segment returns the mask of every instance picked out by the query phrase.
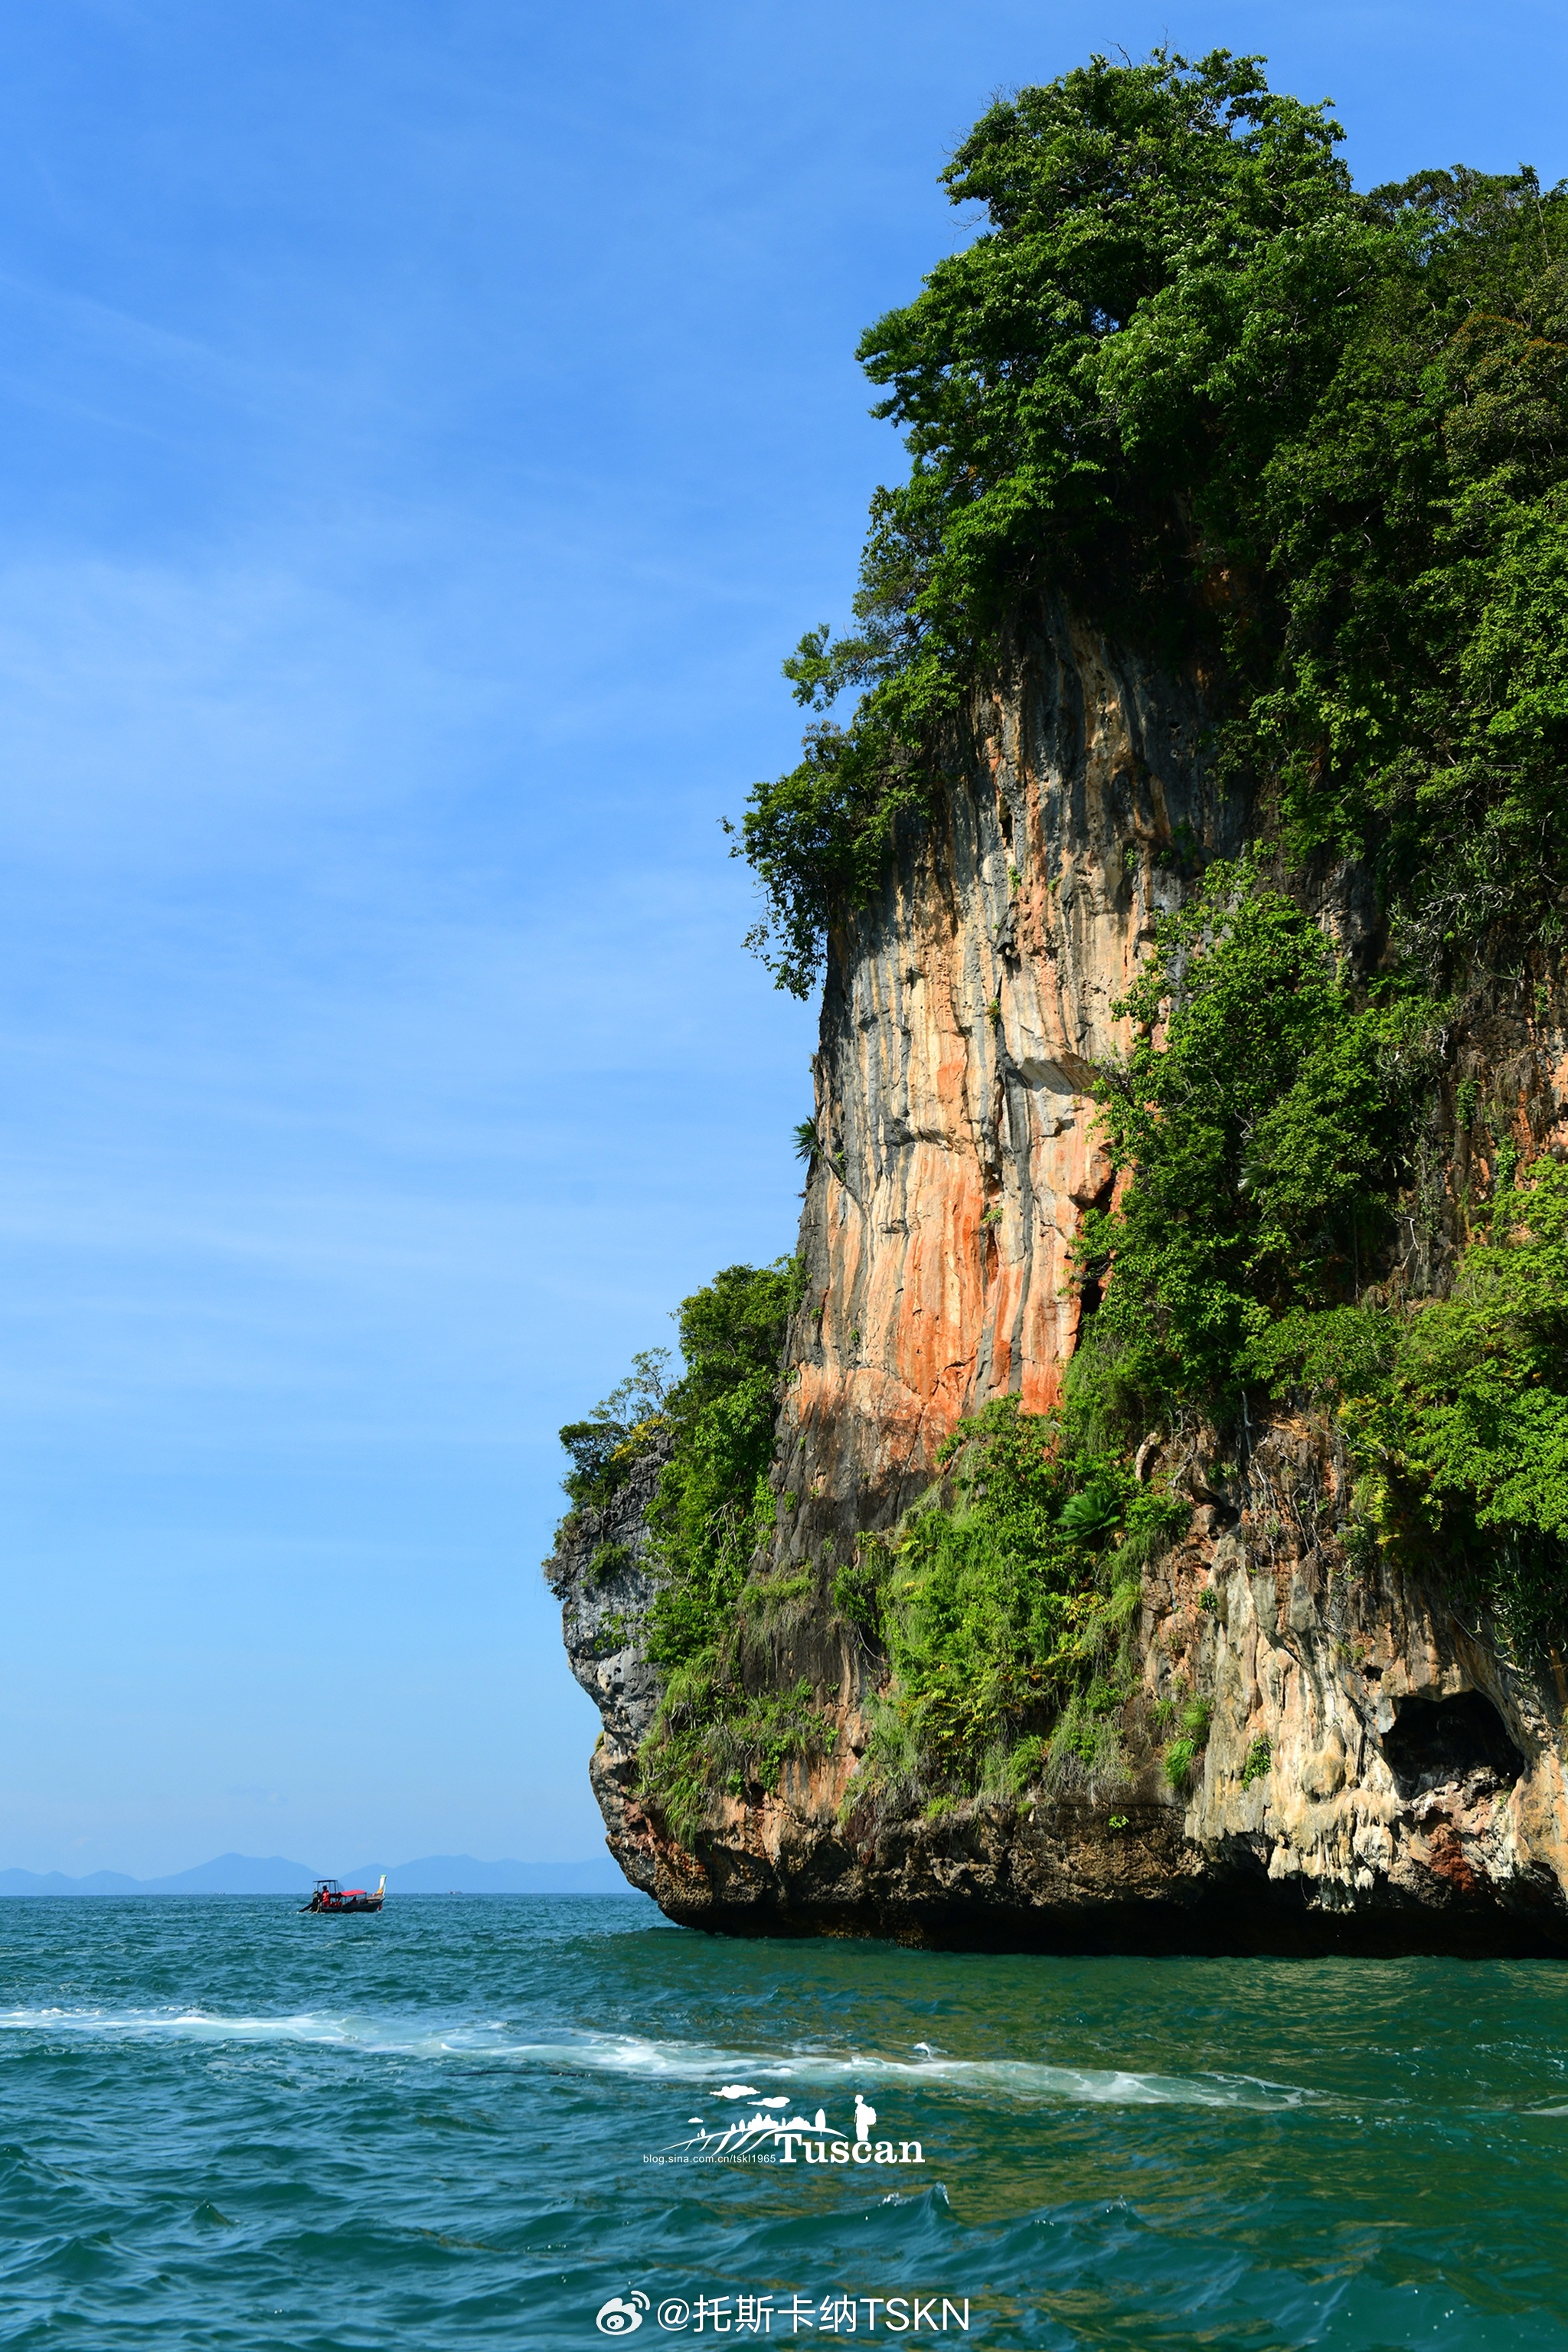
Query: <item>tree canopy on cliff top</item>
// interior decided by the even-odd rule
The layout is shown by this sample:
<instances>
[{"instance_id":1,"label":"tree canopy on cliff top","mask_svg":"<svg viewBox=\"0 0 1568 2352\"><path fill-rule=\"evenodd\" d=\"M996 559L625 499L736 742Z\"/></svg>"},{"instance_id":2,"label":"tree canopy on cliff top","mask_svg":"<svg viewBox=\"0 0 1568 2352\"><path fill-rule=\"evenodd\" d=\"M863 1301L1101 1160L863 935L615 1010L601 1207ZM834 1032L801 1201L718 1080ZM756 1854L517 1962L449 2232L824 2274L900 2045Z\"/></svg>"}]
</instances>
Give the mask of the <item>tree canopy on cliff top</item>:
<instances>
[{"instance_id":1,"label":"tree canopy on cliff top","mask_svg":"<svg viewBox=\"0 0 1568 2352\"><path fill-rule=\"evenodd\" d=\"M1384 898L1429 964L1456 959L1500 931L1560 933L1564 871L1552 823L1568 751L1568 191L1456 167L1359 195L1334 150L1342 134L1325 108L1270 92L1259 59L1218 51L1194 64L1162 48L1139 65L1090 64L992 106L942 173L954 203L984 205L989 226L864 336L858 354L911 455L908 479L874 496L851 631L809 630L784 667L800 702L818 713L795 771L752 791L739 844L762 880L766 912L753 937L783 985L805 995L819 964L832 908L875 885L900 814L920 814L964 760L960 713L1027 605L1053 589L1122 640L1174 660L1200 652L1226 687L1221 751L1264 783L1288 848L1332 845L1374 860ZM858 698L845 723L826 715L849 691Z\"/></svg>"}]
</instances>

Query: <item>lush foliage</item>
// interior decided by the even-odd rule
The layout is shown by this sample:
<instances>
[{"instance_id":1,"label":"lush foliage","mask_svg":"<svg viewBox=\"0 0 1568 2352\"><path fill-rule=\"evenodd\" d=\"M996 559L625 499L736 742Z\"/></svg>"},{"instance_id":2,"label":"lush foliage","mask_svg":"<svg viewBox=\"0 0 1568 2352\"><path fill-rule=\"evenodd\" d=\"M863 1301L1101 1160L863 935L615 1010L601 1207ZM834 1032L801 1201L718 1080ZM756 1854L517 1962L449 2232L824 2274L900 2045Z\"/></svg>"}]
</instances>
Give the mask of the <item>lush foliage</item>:
<instances>
[{"instance_id":1,"label":"lush foliage","mask_svg":"<svg viewBox=\"0 0 1568 2352\"><path fill-rule=\"evenodd\" d=\"M641 1755L642 1780L680 1834L694 1835L718 1787L775 1784L785 1759L831 1741L808 1685L748 1691L742 1678L744 1639L757 1612L797 1598L795 1589L754 1580L758 1555L773 1533L775 1507L766 1478L773 1454L785 1326L803 1289L799 1263L786 1258L769 1267L732 1266L682 1303L678 1318L684 1372L672 1385L663 1376L668 1350L637 1357L633 1373L589 1419L561 1433L574 1463L566 1486L577 1505L608 1501L637 1456L658 1443L667 1453L647 1518L657 1589L642 1633L648 1655L661 1670L663 1700ZM593 1574L621 1547L605 1545L589 1561Z\"/></svg>"},{"instance_id":2,"label":"lush foliage","mask_svg":"<svg viewBox=\"0 0 1568 2352\"><path fill-rule=\"evenodd\" d=\"M1247 1390L1335 1403L1363 1475L1356 1496L1362 1532L1501 1612L1527 1640L1568 1643L1568 1169L1547 1160L1508 1183L1516 1154L1499 1153L1506 1180L1489 1204L1472 1204L1472 1229L1446 1296L1409 1297L1390 1248L1395 1196L1420 1199L1421 1110L1432 1098L1436 1008L1413 993L1365 1003L1349 987L1316 927L1247 867L1214 867L1188 908L1162 925L1153 951L1121 1009L1138 1024L1131 1054L1103 1073L1105 1132L1125 1187L1115 1207L1085 1218L1079 1277L1100 1297L1078 1372L1078 1394L1130 1433L1193 1409L1221 1427L1245 1414Z\"/></svg>"},{"instance_id":3,"label":"lush foliage","mask_svg":"<svg viewBox=\"0 0 1568 2352\"><path fill-rule=\"evenodd\" d=\"M1398 1321L1385 1376L1353 1387L1343 1410L1357 1456L1366 1468L1356 1499L1366 1521L1386 1547L1428 1568L1441 1562L1453 1582L1509 1618L1517 1638L1538 1646L1568 1647L1568 1167L1548 1160L1529 1171L1516 1187L1501 1192L1465 1252L1449 1295L1420 1302Z\"/></svg>"},{"instance_id":4,"label":"lush foliage","mask_svg":"<svg viewBox=\"0 0 1568 2352\"><path fill-rule=\"evenodd\" d=\"M661 1579L649 1625L648 1654L665 1669L687 1668L713 1655L760 1541L772 1532L774 1506L765 1480L772 1458L784 1328L802 1290L798 1264L785 1259L770 1267L731 1266L681 1305L678 1324L687 1371L671 1391L666 1413L674 1441L648 1519Z\"/></svg>"},{"instance_id":5,"label":"lush foliage","mask_svg":"<svg viewBox=\"0 0 1568 2352\"><path fill-rule=\"evenodd\" d=\"M1115 1744L1109 1718L1131 1686L1124 1640L1139 1601L1142 1567L1188 1519L1187 1503L1139 1484L1124 1459L1104 1446L1072 1410L1051 1417L1021 1414L1016 1398L1005 1396L960 1426L943 1450L944 1486L909 1516L891 1540L862 1539L862 1562L881 1571L876 1623L893 1676L879 1711L871 1766L876 1782L927 1794L1015 1793L1042 1775L1045 1735L1055 1727L1058 1766L1067 1759L1093 1771Z\"/></svg>"},{"instance_id":6,"label":"lush foliage","mask_svg":"<svg viewBox=\"0 0 1568 2352\"><path fill-rule=\"evenodd\" d=\"M1272 614L1247 664L1254 696L1237 740L1280 781L1282 813L1295 845L1333 844L1377 859L1384 895L1429 965L1455 961L1455 951L1563 938L1560 803L1568 748L1568 188L1542 192L1531 172L1502 177L1463 172L1424 173L1368 201L1382 236L1380 262L1339 365L1305 433L1280 446L1259 478L1247 535L1265 566Z\"/></svg>"},{"instance_id":7,"label":"lush foliage","mask_svg":"<svg viewBox=\"0 0 1568 2352\"><path fill-rule=\"evenodd\" d=\"M632 1370L584 1420L564 1425L558 1433L573 1465L563 1484L574 1507L603 1507L624 1482L635 1462L661 1428L669 1390L668 1371L671 1350L663 1349L640 1351L634 1359Z\"/></svg>"},{"instance_id":8,"label":"lush foliage","mask_svg":"<svg viewBox=\"0 0 1568 2352\"><path fill-rule=\"evenodd\" d=\"M1224 1416L1244 1387L1351 1345L1345 1318L1385 1249L1395 1192L1409 1166L1412 1106L1431 1061L1425 1041L1432 1010L1418 998L1360 1002L1321 932L1289 898L1260 886L1251 867L1215 866L1186 908L1161 923L1153 950L1117 1011L1137 1024L1130 1055L1102 1072L1104 1128L1113 1166L1131 1180L1116 1207L1087 1214L1079 1245L1080 1277L1104 1291L1094 1329L1100 1378L1112 1388L1122 1413L1152 1422L1173 1399L1195 1402Z\"/></svg>"},{"instance_id":9,"label":"lush foliage","mask_svg":"<svg viewBox=\"0 0 1568 2352\"><path fill-rule=\"evenodd\" d=\"M1259 60L1216 52L1195 65L1159 50L1142 65L1091 64L992 106L942 174L954 202L982 204L989 225L863 338L859 355L912 456L908 480L876 494L851 632L809 631L785 667L800 700L821 712L795 771L752 793L741 845L763 886L765 915L755 935L784 986L806 992L833 906L866 895L884 866L894 833L963 760L957 715L1028 603L1055 589L1134 645L1174 656L1195 646L1230 684L1229 759L1268 782L1295 849L1334 842L1376 859L1386 896L1436 961L1500 933L1556 932L1564 869L1551 812L1568 751L1568 194L1518 175L1436 173L1361 197L1333 152L1341 132L1323 110L1268 92ZM846 690L858 697L847 724L825 716Z\"/></svg>"}]
</instances>

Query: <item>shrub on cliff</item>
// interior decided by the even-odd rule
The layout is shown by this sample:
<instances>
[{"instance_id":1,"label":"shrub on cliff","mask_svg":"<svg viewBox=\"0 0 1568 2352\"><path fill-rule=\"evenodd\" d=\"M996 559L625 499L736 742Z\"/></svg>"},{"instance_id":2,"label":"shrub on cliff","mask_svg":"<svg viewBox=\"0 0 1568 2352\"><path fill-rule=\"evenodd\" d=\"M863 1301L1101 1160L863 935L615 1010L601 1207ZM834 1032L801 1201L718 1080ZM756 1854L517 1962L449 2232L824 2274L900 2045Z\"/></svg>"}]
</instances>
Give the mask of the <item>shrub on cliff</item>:
<instances>
[{"instance_id":1,"label":"shrub on cliff","mask_svg":"<svg viewBox=\"0 0 1568 2352\"><path fill-rule=\"evenodd\" d=\"M1363 1475L1355 1497L1364 1520L1394 1556L1426 1569L1439 1561L1458 1588L1501 1612L1518 1639L1549 1650L1568 1648L1568 1166L1544 1160L1499 1195L1464 1253L1449 1296L1418 1302L1401 1321L1385 1378L1353 1388L1342 1412Z\"/></svg>"},{"instance_id":2,"label":"shrub on cliff","mask_svg":"<svg viewBox=\"0 0 1568 2352\"><path fill-rule=\"evenodd\" d=\"M573 1465L562 1484L575 1507L603 1507L624 1482L636 1460L654 1442L664 1424L664 1411L669 1391L668 1370L670 1349L643 1350L634 1357L632 1370L586 1418L562 1427L559 1438Z\"/></svg>"},{"instance_id":3,"label":"shrub on cliff","mask_svg":"<svg viewBox=\"0 0 1568 2352\"><path fill-rule=\"evenodd\" d=\"M772 1460L785 1326L802 1293L800 1262L785 1258L768 1267L732 1266L682 1303L678 1321L686 1371L671 1391L665 1412L673 1441L648 1519L659 1581L647 1634L649 1657L667 1669L687 1668L711 1651L732 1619L735 1599L760 1540L773 1530L774 1506L766 1480Z\"/></svg>"},{"instance_id":4,"label":"shrub on cliff","mask_svg":"<svg viewBox=\"0 0 1568 2352\"><path fill-rule=\"evenodd\" d=\"M882 1554L878 1630L890 1666L889 1685L879 1703L868 1783L897 1795L1015 1793L1044 1770L1044 1735L1066 1717L1078 1762L1090 1762L1101 1724L1128 1694L1134 1677L1123 1652L1145 1562L1187 1523L1188 1502L1139 1483L1126 1461L1100 1444L1071 1406L1059 1415L1026 1415L1011 1395L994 1400L952 1433L939 1456L945 1484L909 1514L893 1538L870 1541Z\"/></svg>"},{"instance_id":5,"label":"shrub on cliff","mask_svg":"<svg viewBox=\"0 0 1568 2352\"><path fill-rule=\"evenodd\" d=\"M1508 933L1560 936L1564 864L1553 812L1568 761L1568 191L1542 189L1533 175L1439 172L1359 196L1333 150L1342 134L1324 109L1268 91L1259 60L1216 52L1194 65L1163 49L1140 65L1091 64L992 106L942 173L953 201L984 205L988 226L863 337L859 354L913 460L906 481L875 494L851 632L809 631L784 667L800 701L819 712L795 770L752 791L739 845L759 874L765 912L753 936L784 987L808 992L834 907L864 898L885 866L893 836L966 761L959 714L1001 656L1020 612L1053 589L1135 647L1173 658L1194 648L1226 688L1226 757L1263 782L1295 851L1332 844L1375 860L1385 897L1430 964ZM826 715L846 691L858 697L846 723Z\"/></svg>"},{"instance_id":6,"label":"shrub on cliff","mask_svg":"<svg viewBox=\"0 0 1568 2352\"><path fill-rule=\"evenodd\" d=\"M668 1450L647 1517L655 1593L642 1634L647 1655L660 1670L663 1697L641 1756L641 1785L682 1837L694 1835L716 1790L731 1779L752 1779L772 1787L787 1758L830 1741L831 1735L807 1687L748 1694L740 1678L743 1596L757 1554L773 1533L775 1506L768 1482L778 1412L784 1330L802 1293L803 1268L793 1257L765 1267L731 1266L682 1303L678 1318L684 1371L673 1384L659 1383L656 1413L628 1426L626 1412L653 1395L648 1366L662 1373L665 1350L635 1359L634 1373L589 1420L562 1431L575 1465L566 1485L576 1501L605 1501L639 1450L659 1438Z\"/></svg>"},{"instance_id":7,"label":"shrub on cliff","mask_svg":"<svg viewBox=\"0 0 1568 2352\"><path fill-rule=\"evenodd\" d=\"M1472 1225L1444 1297L1410 1297L1388 1250L1396 1196L1410 1189L1424 1137L1416 1113L1431 1084L1437 1008L1413 992L1363 1003L1345 982L1331 947L1307 916L1244 866L1214 867L1188 908L1162 923L1152 952L1119 1010L1137 1024L1131 1053L1101 1072L1104 1133L1124 1185L1115 1207L1086 1215L1078 1251L1079 1278L1099 1297L1074 1377L1079 1403L1129 1436L1192 1407L1221 1426L1245 1419L1247 1391L1315 1397L1336 1410L1360 1470L1361 1527L1406 1564L1441 1572L1538 1644L1568 1644L1568 1168L1545 1160L1468 1208Z\"/></svg>"},{"instance_id":8,"label":"shrub on cliff","mask_svg":"<svg viewBox=\"0 0 1568 2352\"><path fill-rule=\"evenodd\" d=\"M1228 1418L1243 1389L1323 1343L1325 1316L1338 1334L1387 1246L1396 1193L1411 1165L1413 1102L1428 1073L1431 1008L1421 998L1390 992L1368 1004L1351 987L1331 944L1308 916L1244 864L1215 866L1185 909L1161 921L1152 952L1116 1012L1136 1024L1131 1053L1101 1069L1102 1129L1123 1188L1116 1206L1086 1213L1076 1251L1080 1280L1104 1294L1095 1319L1100 1372L1141 1428L1183 1400Z\"/></svg>"}]
</instances>

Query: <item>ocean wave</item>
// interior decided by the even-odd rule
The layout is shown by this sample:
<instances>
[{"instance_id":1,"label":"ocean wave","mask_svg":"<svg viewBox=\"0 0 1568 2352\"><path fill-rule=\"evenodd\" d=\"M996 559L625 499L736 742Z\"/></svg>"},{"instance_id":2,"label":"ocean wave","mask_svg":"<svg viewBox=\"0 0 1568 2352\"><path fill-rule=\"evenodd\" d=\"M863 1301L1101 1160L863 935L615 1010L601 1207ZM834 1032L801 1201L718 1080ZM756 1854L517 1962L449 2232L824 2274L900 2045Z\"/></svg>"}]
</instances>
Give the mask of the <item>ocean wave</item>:
<instances>
[{"instance_id":1,"label":"ocean wave","mask_svg":"<svg viewBox=\"0 0 1568 2352\"><path fill-rule=\"evenodd\" d=\"M1122 2068L1086 2068L1006 2058L963 2059L924 2052L902 2058L872 2052L800 2050L765 2053L595 2031L569 2032L547 2040L522 2039L504 2020L447 2022L309 2012L272 2016L223 2016L195 2007L176 2011L40 2008L0 2012L0 2032L85 2035L117 2039L296 2046L426 2059L475 2059L700 2085L713 2095L727 2082L753 2077L781 2085L866 2088L880 2084L1014 2105L1092 2104L1285 2109L1321 2100L1318 2093L1255 2077L1212 2073L1175 2075Z\"/></svg>"},{"instance_id":2,"label":"ocean wave","mask_svg":"<svg viewBox=\"0 0 1568 2352\"><path fill-rule=\"evenodd\" d=\"M1176 2076L1117 2068L1092 2069L1009 2059L963 2059L934 2054L902 2058L868 2052L746 2053L626 2036L595 2036L552 2047L550 2061L698 2083L719 2083L724 2075L752 2075L783 2084L868 2087L881 2083L912 2089L941 2090L1017 2105L1068 2102L1285 2107L1304 2103L1317 2095L1304 2089L1250 2077L1208 2074Z\"/></svg>"}]
</instances>

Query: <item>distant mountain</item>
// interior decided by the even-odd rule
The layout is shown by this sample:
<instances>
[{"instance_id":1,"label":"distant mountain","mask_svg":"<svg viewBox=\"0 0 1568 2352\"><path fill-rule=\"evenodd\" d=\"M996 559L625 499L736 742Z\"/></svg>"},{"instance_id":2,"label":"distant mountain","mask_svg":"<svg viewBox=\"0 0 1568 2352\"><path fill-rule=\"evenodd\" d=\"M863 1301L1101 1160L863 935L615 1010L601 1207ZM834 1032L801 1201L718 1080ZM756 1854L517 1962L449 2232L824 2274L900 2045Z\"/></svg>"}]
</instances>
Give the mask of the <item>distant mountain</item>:
<instances>
[{"instance_id":1,"label":"distant mountain","mask_svg":"<svg viewBox=\"0 0 1568 2352\"><path fill-rule=\"evenodd\" d=\"M308 1894L319 1872L279 1856L261 1858L228 1853L185 1872L158 1879L139 1880L104 1870L80 1878L15 1869L0 1871L0 1897L247 1894ZM432 1856L386 1869L388 1894L446 1893L608 1894L628 1892L626 1882L612 1858L607 1854L579 1863L525 1864L509 1860L484 1862L468 1855ZM381 1874L380 1864L338 1874L345 1885L374 1885Z\"/></svg>"},{"instance_id":2,"label":"distant mountain","mask_svg":"<svg viewBox=\"0 0 1568 2352\"><path fill-rule=\"evenodd\" d=\"M315 1874L306 1866L279 1856L252 1857L231 1853L181 1874L142 1881L106 1870L75 1879L58 1873L38 1874L18 1869L0 1872L0 1895L56 1895L84 1896L102 1895L309 1893Z\"/></svg>"},{"instance_id":3,"label":"distant mountain","mask_svg":"<svg viewBox=\"0 0 1568 2352\"><path fill-rule=\"evenodd\" d=\"M142 1883L120 1874L103 1871L80 1878L69 1878L58 1872L38 1874L18 1869L0 1872L0 1895L105 1895L139 1894L148 1890Z\"/></svg>"},{"instance_id":4,"label":"distant mountain","mask_svg":"<svg viewBox=\"0 0 1568 2352\"><path fill-rule=\"evenodd\" d=\"M306 1866L279 1856L258 1858L228 1853L206 1864L168 1877L142 1883L135 1891L145 1894L256 1894L273 1893L309 1894L317 1874Z\"/></svg>"}]
</instances>

